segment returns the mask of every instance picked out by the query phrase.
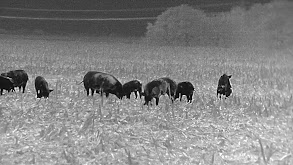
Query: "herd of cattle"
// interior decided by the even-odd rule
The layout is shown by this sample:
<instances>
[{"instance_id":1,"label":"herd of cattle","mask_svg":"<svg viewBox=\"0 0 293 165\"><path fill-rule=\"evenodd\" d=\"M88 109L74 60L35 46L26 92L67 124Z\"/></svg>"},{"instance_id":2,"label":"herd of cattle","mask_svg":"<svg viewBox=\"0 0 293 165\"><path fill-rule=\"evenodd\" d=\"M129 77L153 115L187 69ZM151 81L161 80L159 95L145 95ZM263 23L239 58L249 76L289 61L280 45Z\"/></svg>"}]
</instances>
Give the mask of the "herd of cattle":
<instances>
[{"instance_id":1,"label":"herd of cattle","mask_svg":"<svg viewBox=\"0 0 293 165\"><path fill-rule=\"evenodd\" d=\"M83 79L84 86L88 97L91 89L91 95L93 96L95 92L103 96L104 92L107 98L110 94L114 94L121 100L125 95L129 100L131 93L134 93L136 98L144 96L145 101L144 105L149 105L154 97L156 101L156 105L160 104L159 103L159 96L167 94L172 102L179 97L181 102L182 96L185 95L187 99L187 102L192 102L192 97L195 89L193 85L188 81L176 83L176 82L168 77L164 77L153 80L147 83L142 90L142 83L137 80L133 80L126 83L122 85L117 78L110 74L101 72L94 71L90 71L86 73ZM28 80L28 74L23 70L14 70L6 73L2 73L0 77L0 82L1 96L5 88L8 92L13 91L15 87L19 87L19 91L25 92L25 88ZM217 93L217 97L221 97L221 95L228 97L231 95L232 91L230 81L231 75L223 74L220 78L218 82ZM41 76L37 76L35 79L35 87L37 95L37 98L48 98L50 93L54 90L49 89L47 81Z\"/></svg>"}]
</instances>

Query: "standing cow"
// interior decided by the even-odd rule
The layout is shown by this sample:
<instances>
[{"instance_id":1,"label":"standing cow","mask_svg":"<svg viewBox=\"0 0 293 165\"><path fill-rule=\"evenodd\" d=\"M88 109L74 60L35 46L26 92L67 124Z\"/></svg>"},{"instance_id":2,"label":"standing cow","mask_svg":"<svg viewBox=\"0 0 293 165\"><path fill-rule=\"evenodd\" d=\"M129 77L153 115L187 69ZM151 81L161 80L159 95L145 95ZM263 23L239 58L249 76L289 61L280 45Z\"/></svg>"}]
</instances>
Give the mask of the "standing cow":
<instances>
[{"instance_id":1,"label":"standing cow","mask_svg":"<svg viewBox=\"0 0 293 165\"><path fill-rule=\"evenodd\" d=\"M51 92L54 90L50 89L49 89L47 81L41 76L37 76L35 79L35 87L37 94L37 98L43 98L41 97L48 98L50 93Z\"/></svg>"},{"instance_id":2,"label":"standing cow","mask_svg":"<svg viewBox=\"0 0 293 165\"><path fill-rule=\"evenodd\" d=\"M14 71L10 71L6 73L2 73L1 76L3 76L8 77L13 79L14 83L14 87L19 87L19 91L21 91L21 86L23 89L23 93L24 93L26 85L28 80L28 76L26 72L23 70L12 70Z\"/></svg>"},{"instance_id":3,"label":"standing cow","mask_svg":"<svg viewBox=\"0 0 293 165\"><path fill-rule=\"evenodd\" d=\"M224 96L229 97L231 95L232 91L231 87L232 89L232 87L230 83L230 80L229 80L232 76L233 75L229 75L229 76L225 74L223 74L220 78L218 82L217 93L217 98L219 94L220 96L219 96L221 100L221 94L222 95L226 95Z\"/></svg>"},{"instance_id":4,"label":"standing cow","mask_svg":"<svg viewBox=\"0 0 293 165\"><path fill-rule=\"evenodd\" d=\"M0 91L1 96L3 93L3 89L7 90L9 92L10 90L14 90L14 86L13 81L11 78L3 76L0 76L0 86L1 92Z\"/></svg>"},{"instance_id":5,"label":"standing cow","mask_svg":"<svg viewBox=\"0 0 293 165\"><path fill-rule=\"evenodd\" d=\"M175 99L175 97L177 86L176 82L168 77L161 77L163 78L159 78L159 80L162 80L166 82L170 88L170 92L169 89L167 92L168 96L171 98L172 104Z\"/></svg>"},{"instance_id":6,"label":"standing cow","mask_svg":"<svg viewBox=\"0 0 293 165\"><path fill-rule=\"evenodd\" d=\"M141 99L142 89L142 85L140 81L136 80L133 80L128 82L122 85L124 94L122 95L126 96L126 98L130 99L130 96L132 92L135 94L135 99L136 97L137 99L138 93Z\"/></svg>"},{"instance_id":7,"label":"standing cow","mask_svg":"<svg viewBox=\"0 0 293 165\"><path fill-rule=\"evenodd\" d=\"M116 95L119 99L122 99L123 95L123 90L122 85L118 80L117 78L116 78L112 75L106 73L94 71L90 71L84 76L83 80L84 86L87 92L87 95L89 95L90 88L91 90L92 97L95 91L98 93L100 92L101 96L105 93L107 98L109 95L109 93Z\"/></svg>"},{"instance_id":8,"label":"standing cow","mask_svg":"<svg viewBox=\"0 0 293 165\"><path fill-rule=\"evenodd\" d=\"M184 82L182 82L178 83L176 92L175 99L179 98L180 96L180 101L182 100L182 96L185 95L187 98L187 102L191 102L190 103L192 102L192 98L194 90L194 86L192 85L193 84L187 81Z\"/></svg>"},{"instance_id":9,"label":"standing cow","mask_svg":"<svg viewBox=\"0 0 293 165\"><path fill-rule=\"evenodd\" d=\"M170 85L165 81L161 79L157 79L150 82L145 85L143 95L144 95L145 101L144 105L149 105L149 101L150 103L153 98L157 99L156 100L156 105L160 104L159 103L159 98L160 96L165 94L169 92L170 88Z\"/></svg>"}]
</instances>

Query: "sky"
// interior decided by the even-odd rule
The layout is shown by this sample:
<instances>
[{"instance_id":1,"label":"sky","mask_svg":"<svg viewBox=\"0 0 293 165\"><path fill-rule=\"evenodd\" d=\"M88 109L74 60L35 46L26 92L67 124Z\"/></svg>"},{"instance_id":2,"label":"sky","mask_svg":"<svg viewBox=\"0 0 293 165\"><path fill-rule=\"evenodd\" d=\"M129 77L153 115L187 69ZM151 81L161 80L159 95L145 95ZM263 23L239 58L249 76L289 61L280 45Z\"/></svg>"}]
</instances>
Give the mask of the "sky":
<instances>
[{"instance_id":1,"label":"sky","mask_svg":"<svg viewBox=\"0 0 293 165\"><path fill-rule=\"evenodd\" d=\"M0 7L9 7L24 8L28 8L63 9L103 9L122 9L145 8L149 8L168 7L177 6L181 4L200 5L210 5L214 6L232 3L244 3L267 2L271 0L0 0Z\"/></svg>"}]
</instances>

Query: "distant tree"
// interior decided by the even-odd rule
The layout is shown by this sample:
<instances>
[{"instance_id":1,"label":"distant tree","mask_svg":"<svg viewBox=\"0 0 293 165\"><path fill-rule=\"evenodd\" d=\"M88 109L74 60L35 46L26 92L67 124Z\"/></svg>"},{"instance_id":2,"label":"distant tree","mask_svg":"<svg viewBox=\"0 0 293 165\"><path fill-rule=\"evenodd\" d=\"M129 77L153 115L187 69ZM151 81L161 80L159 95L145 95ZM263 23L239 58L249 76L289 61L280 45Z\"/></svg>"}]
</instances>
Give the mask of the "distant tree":
<instances>
[{"instance_id":1,"label":"distant tree","mask_svg":"<svg viewBox=\"0 0 293 165\"><path fill-rule=\"evenodd\" d=\"M240 7L235 7L230 10L232 11L213 14L207 14L200 10L187 5L183 5L170 8L157 17L157 19L152 25L151 23L147 26L146 39L152 43L164 45L204 46L219 46L223 47L240 46L255 46L278 47L288 46L293 44L293 16L293 2L285 0L276 0L266 4L255 4L248 9Z\"/></svg>"},{"instance_id":2,"label":"distant tree","mask_svg":"<svg viewBox=\"0 0 293 165\"><path fill-rule=\"evenodd\" d=\"M187 5L181 5L181 6L169 8L169 9L158 16L156 22L153 24L150 23L147 27L147 31L146 35L149 39L157 41L164 44L178 44L183 43L183 45L190 45L193 40L199 40L200 36L199 34L203 29L202 25L204 25L203 22L205 19L205 15L202 10L197 10Z\"/></svg>"}]
</instances>

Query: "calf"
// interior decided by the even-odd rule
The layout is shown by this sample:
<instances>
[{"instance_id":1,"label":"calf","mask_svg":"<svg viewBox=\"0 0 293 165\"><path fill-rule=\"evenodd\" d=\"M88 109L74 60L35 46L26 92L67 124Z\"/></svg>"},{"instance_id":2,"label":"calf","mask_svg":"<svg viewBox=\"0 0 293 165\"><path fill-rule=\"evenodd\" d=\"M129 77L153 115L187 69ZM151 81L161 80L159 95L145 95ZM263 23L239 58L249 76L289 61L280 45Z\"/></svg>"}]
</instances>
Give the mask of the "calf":
<instances>
[{"instance_id":1,"label":"calf","mask_svg":"<svg viewBox=\"0 0 293 165\"><path fill-rule=\"evenodd\" d=\"M187 98L187 102L191 102L190 103L192 102L192 98L194 90L194 86L192 85L193 84L187 81L184 82L182 82L178 83L176 92L175 99L179 98L180 96L180 101L182 100L182 96L185 95Z\"/></svg>"},{"instance_id":2,"label":"calf","mask_svg":"<svg viewBox=\"0 0 293 165\"><path fill-rule=\"evenodd\" d=\"M1 89L0 93L2 96L3 92L3 89L8 90L6 91L10 92L10 90L14 90L14 86L13 82L14 83L12 79L8 77L2 76L0 76L0 89Z\"/></svg>"},{"instance_id":3,"label":"calf","mask_svg":"<svg viewBox=\"0 0 293 165\"><path fill-rule=\"evenodd\" d=\"M168 96L171 98L172 104L175 99L175 97L177 86L176 82L168 77L161 77L163 78L159 78L159 80L162 80L166 82L170 88L168 89L171 89L167 91Z\"/></svg>"},{"instance_id":4,"label":"calf","mask_svg":"<svg viewBox=\"0 0 293 165\"><path fill-rule=\"evenodd\" d=\"M23 70L14 70L10 71L6 73L2 73L1 76L5 76L13 79L14 83L14 87L19 87L19 91L21 91L21 86L23 89L23 93L24 93L28 79L28 77L27 73Z\"/></svg>"},{"instance_id":5,"label":"calf","mask_svg":"<svg viewBox=\"0 0 293 165\"><path fill-rule=\"evenodd\" d=\"M217 98L219 94L219 96L221 100L221 95L226 95L224 96L229 97L231 95L232 91L231 87L232 89L232 87L230 83L230 80L229 80L232 76L233 75L229 75L229 76L225 74L223 74L220 78L218 82L217 93Z\"/></svg>"},{"instance_id":6,"label":"calf","mask_svg":"<svg viewBox=\"0 0 293 165\"><path fill-rule=\"evenodd\" d=\"M145 99L145 101L144 105L149 105L149 103L154 97L156 100L156 105L158 105L159 101L159 97L162 95L166 94L170 89L170 88L169 84L165 81L161 79L157 79L150 82L145 85L143 94Z\"/></svg>"},{"instance_id":7,"label":"calf","mask_svg":"<svg viewBox=\"0 0 293 165\"><path fill-rule=\"evenodd\" d=\"M50 93L51 92L54 90L48 88L48 84L46 80L41 76L37 76L35 79L35 87L37 94L37 98L43 98L41 97L48 98Z\"/></svg>"},{"instance_id":8,"label":"calf","mask_svg":"<svg viewBox=\"0 0 293 165\"><path fill-rule=\"evenodd\" d=\"M101 96L105 93L107 98L109 95L109 93L116 95L119 99L122 99L123 95L123 90L122 85L118 80L117 78L116 78L112 75L106 73L94 71L90 71L84 76L83 80L84 86L87 92L87 95L89 95L90 88L91 90L92 97L95 91L98 93L100 92Z\"/></svg>"},{"instance_id":9,"label":"calf","mask_svg":"<svg viewBox=\"0 0 293 165\"><path fill-rule=\"evenodd\" d=\"M130 99L130 96L132 92L135 94L135 98L137 98L138 93L141 99L142 89L142 85L140 81L136 80L133 80L128 82L122 85L124 94L122 95L126 96L126 98Z\"/></svg>"}]
</instances>

